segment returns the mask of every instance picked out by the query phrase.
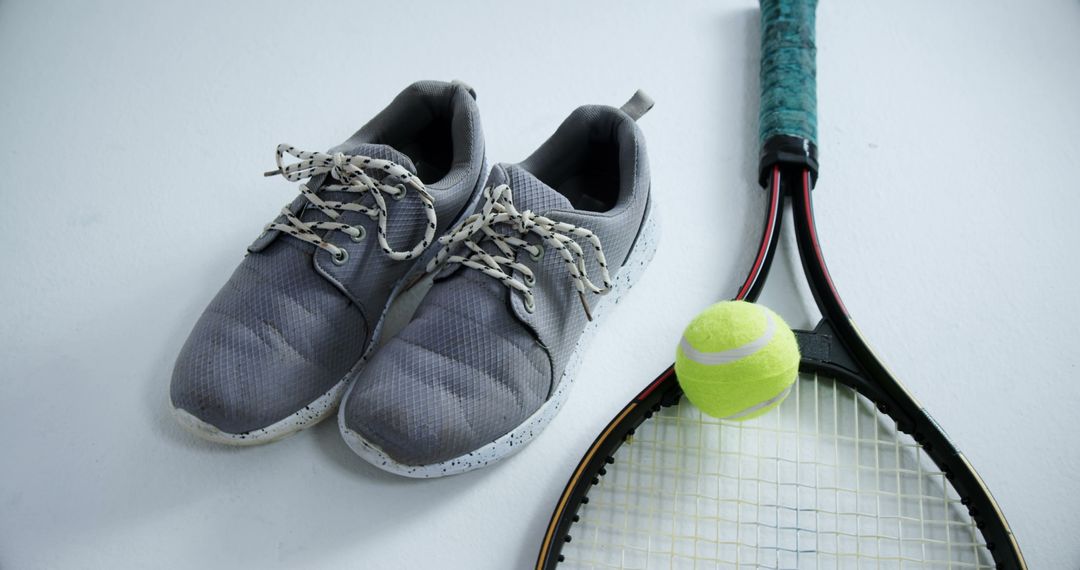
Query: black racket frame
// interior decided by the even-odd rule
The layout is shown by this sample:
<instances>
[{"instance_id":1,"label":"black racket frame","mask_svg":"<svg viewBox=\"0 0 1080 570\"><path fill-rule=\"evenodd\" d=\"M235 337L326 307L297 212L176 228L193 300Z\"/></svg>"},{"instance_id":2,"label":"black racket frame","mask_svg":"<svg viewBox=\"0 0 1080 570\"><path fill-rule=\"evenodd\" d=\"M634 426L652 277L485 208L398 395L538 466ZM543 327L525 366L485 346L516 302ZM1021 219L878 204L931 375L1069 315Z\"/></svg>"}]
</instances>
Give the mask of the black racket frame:
<instances>
[{"instance_id":1,"label":"black racket frame","mask_svg":"<svg viewBox=\"0 0 1080 570\"><path fill-rule=\"evenodd\" d=\"M968 461L926 411L894 377L861 336L834 288L818 244L811 193L816 180L817 152L810 141L797 141L793 144L772 145L783 153L779 160L762 153L762 182L770 194L762 239L754 265L735 299L755 300L762 289L779 240L785 198L791 201L796 240L805 275L823 318L812 331L795 331L801 353L800 371L833 377L868 398L882 412L894 420L899 430L910 435L924 449L954 487L986 541L987 546L998 568L1023 569L1026 565L1012 531L992 495ZM544 537L536 566L538 570L553 569L563 560L562 547L572 540L571 526L579 520L578 511L589 502L588 494L615 461L616 450L634 434L635 429L663 407L678 404L682 396L672 364L622 409L597 437L573 473L557 503Z\"/></svg>"}]
</instances>

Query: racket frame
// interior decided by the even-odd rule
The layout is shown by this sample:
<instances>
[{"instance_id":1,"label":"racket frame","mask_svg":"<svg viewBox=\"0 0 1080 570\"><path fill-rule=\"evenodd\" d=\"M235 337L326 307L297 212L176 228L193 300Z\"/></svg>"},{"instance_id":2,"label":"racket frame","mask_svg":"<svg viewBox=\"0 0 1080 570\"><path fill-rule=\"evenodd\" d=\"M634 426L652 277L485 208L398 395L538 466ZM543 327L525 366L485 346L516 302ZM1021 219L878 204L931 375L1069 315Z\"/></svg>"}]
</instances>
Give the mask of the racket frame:
<instances>
[{"instance_id":1,"label":"racket frame","mask_svg":"<svg viewBox=\"0 0 1080 570\"><path fill-rule=\"evenodd\" d=\"M986 542L986 546L999 568L1026 568L1019 546L999 506L969 462L920 404L895 378L865 341L837 293L824 261L818 241L811 194L817 173L806 165L796 166L777 163L771 165L768 177L769 200L761 243L753 265L736 298L754 301L761 292L779 240L784 198L790 197L797 245L804 271L822 318L813 331L795 331L801 353L800 372L817 373L836 379L871 400L880 412L893 419L899 431L909 434L942 471L959 496ZM600 433L576 467L556 505L543 539L536 565L537 570L554 569L562 559L561 550L572 538L571 528L578 520L578 511L589 502L588 493L606 472L606 467L615 461L616 450L634 434L634 430L663 407L679 404L682 394L672 364L624 407Z\"/></svg>"}]
</instances>

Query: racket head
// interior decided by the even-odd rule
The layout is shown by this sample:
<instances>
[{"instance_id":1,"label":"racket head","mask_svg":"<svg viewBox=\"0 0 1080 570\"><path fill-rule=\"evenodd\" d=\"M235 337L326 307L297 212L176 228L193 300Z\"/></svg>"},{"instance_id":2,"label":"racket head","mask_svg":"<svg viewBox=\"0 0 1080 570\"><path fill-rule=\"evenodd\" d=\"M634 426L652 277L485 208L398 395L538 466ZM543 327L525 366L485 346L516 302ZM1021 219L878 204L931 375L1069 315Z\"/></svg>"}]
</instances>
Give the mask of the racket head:
<instances>
[{"instance_id":1,"label":"racket head","mask_svg":"<svg viewBox=\"0 0 1080 570\"><path fill-rule=\"evenodd\" d=\"M563 545L564 568L708 568L754 566L777 568L816 568L861 567L904 561L962 568L993 568L994 562L961 500L936 466L927 460L912 437L896 433L895 424L879 414L873 402L841 382L806 371L777 411L742 423L707 417L691 404L665 407L639 426L618 450L609 471L589 493L590 502L581 508L572 541Z\"/></svg>"},{"instance_id":2,"label":"racket head","mask_svg":"<svg viewBox=\"0 0 1080 570\"><path fill-rule=\"evenodd\" d=\"M746 422L712 419L680 397L681 393L671 367L627 406L594 443L569 482L552 517L536 568L732 568L750 565L779 568L903 567L1024 568L1024 563L1008 525L974 471L921 409L902 407L874 387L880 383L852 370L849 357L822 361L821 354L845 351L835 330L826 321L814 331L797 333L806 352L794 390L776 410ZM917 432L904 432L913 426L924 426Z\"/></svg>"}]
</instances>

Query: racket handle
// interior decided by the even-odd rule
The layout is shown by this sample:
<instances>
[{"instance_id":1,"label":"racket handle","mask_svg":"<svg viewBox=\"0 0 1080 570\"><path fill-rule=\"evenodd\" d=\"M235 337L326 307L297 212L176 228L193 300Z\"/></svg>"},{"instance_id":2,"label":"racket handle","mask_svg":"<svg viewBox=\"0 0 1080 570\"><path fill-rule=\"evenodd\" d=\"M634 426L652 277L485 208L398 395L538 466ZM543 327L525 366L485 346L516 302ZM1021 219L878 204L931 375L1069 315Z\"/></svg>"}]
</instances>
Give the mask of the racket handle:
<instances>
[{"instance_id":1,"label":"racket handle","mask_svg":"<svg viewBox=\"0 0 1080 570\"><path fill-rule=\"evenodd\" d=\"M761 94L759 128L761 151L759 166L760 183L765 186L772 168L776 165L810 169L812 180L816 181L818 167L817 152L815 13L817 0L761 0L761 57L760 84Z\"/></svg>"}]
</instances>

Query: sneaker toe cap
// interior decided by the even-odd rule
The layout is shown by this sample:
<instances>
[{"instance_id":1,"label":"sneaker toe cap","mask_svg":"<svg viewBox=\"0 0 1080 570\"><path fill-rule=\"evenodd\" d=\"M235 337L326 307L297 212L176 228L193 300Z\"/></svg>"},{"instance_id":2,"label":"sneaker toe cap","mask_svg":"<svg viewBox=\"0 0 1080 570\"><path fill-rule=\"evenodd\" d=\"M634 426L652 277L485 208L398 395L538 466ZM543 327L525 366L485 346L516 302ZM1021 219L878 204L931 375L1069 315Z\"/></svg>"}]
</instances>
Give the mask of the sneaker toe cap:
<instances>
[{"instance_id":1,"label":"sneaker toe cap","mask_svg":"<svg viewBox=\"0 0 1080 570\"><path fill-rule=\"evenodd\" d=\"M531 338L515 339L515 333L495 330L461 319L446 320L453 315L443 315L443 326L434 328L422 315L379 350L357 379L350 395L342 405L340 421L342 428L369 445L373 445L392 460L404 466L428 466L461 458L496 440L521 424L547 400L551 384L551 365L545 350ZM432 330L443 331L439 334L424 333Z\"/></svg>"},{"instance_id":2,"label":"sneaker toe cap","mask_svg":"<svg viewBox=\"0 0 1080 570\"><path fill-rule=\"evenodd\" d=\"M242 265L199 319L178 357L171 381L170 396L173 407L226 434L241 434L265 428L297 413L335 387L362 356L367 334L366 322L359 310L338 293L315 288L284 290L270 282L253 277Z\"/></svg>"}]
</instances>

